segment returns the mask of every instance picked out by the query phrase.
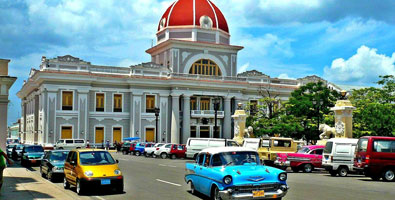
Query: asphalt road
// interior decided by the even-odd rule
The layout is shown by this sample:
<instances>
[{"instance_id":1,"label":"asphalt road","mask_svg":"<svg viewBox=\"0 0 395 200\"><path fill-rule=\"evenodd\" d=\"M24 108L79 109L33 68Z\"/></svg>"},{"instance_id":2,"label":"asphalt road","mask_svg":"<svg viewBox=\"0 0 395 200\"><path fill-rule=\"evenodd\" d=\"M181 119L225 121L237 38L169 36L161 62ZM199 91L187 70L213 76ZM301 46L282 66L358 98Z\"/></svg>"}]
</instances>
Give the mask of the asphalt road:
<instances>
[{"instance_id":1,"label":"asphalt road","mask_svg":"<svg viewBox=\"0 0 395 200\"><path fill-rule=\"evenodd\" d=\"M185 163L192 161L180 159L175 160L167 159L139 157L114 153L113 156L121 162L119 164L125 178L124 194L115 194L109 191L105 191L98 189L83 197L83 199L101 199L113 200L121 199L170 200L181 200L208 199L204 196L195 196L189 193L189 187L184 181L185 167ZM369 178L359 175L350 175L344 178L340 177L332 177L324 171L316 171L310 174L302 173L293 173L288 170L288 183L291 188L284 200L312 200L317 199L321 200L352 199L365 200L378 199L376 200L394 199L395 195L395 182L390 183L379 181L373 181ZM33 167L32 170L39 174L39 167ZM59 180L56 185L62 188L62 180ZM66 192L75 192L73 189Z\"/></svg>"}]
</instances>

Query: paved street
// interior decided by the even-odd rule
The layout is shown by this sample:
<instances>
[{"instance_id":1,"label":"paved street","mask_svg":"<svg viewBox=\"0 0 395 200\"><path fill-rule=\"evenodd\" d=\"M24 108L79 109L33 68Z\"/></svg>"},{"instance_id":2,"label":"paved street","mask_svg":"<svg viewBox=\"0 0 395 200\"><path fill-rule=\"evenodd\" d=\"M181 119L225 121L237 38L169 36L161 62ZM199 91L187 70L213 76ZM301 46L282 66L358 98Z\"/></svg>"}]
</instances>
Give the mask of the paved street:
<instances>
[{"instance_id":1,"label":"paved street","mask_svg":"<svg viewBox=\"0 0 395 200\"><path fill-rule=\"evenodd\" d=\"M205 196L194 196L188 192L188 186L183 180L185 171L184 168L186 162L192 162L189 160L183 160L157 159L118 154L114 153L114 157L120 161L119 165L125 177L125 194L116 194L106 191L93 191L89 196L93 199L159 199L163 200L186 199L190 200L199 199L205 199ZM295 200L318 199L322 200L345 199L392 199L395 195L395 182L389 183L378 181L373 181L369 178L358 175L351 175L345 178L329 176L325 171L317 171L310 174L289 172L288 184L290 185L291 189L285 199L290 200ZM39 167L32 167L33 173L39 173ZM56 184L59 188L63 187L60 179ZM68 190L67 193L74 193L74 190Z\"/></svg>"}]
</instances>

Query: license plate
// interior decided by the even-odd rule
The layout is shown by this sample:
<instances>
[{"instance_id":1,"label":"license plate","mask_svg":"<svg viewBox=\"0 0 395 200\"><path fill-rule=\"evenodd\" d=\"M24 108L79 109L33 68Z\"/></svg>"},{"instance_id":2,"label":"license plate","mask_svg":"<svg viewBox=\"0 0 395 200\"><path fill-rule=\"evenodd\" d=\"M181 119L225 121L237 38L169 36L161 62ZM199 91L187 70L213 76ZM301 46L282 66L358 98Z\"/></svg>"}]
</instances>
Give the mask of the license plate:
<instances>
[{"instance_id":1,"label":"license plate","mask_svg":"<svg viewBox=\"0 0 395 200\"><path fill-rule=\"evenodd\" d=\"M111 183L110 179L102 179L101 181L101 185L107 185L111 184Z\"/></svg>"},{"instance_id":2,"label":"license plate","mask_svg":"<svg viewBox=\"0 0 395 200\"><path fill-rule=\"evenodd\" d=\"M253 195L254 199L256 197L264 197L264 190L259 190L261 191L253 191Z\"/></svg>"}]
</instances>

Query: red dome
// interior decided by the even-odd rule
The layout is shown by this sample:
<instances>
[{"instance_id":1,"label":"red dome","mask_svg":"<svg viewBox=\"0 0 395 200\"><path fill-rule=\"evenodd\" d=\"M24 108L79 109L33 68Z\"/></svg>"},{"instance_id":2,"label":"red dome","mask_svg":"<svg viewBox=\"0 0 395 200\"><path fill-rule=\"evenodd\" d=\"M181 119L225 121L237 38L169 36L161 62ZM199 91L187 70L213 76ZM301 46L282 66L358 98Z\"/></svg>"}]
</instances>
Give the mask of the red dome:
<instances>
[{"instance_id":1,"label":"red dome","mask_svg":"<svg viewBox=\"0 0 395 200\"><path fill-rule=\"evenodd\" d=\"M168 8L161 18L159 23L158 30L159 31L161 30L161 26L164 28L170 26L200 26L200 21L202 16L208 16L212 21L212 29L220 29L228 33L229 33L228 25L224 16L220 10L209 0L177 0Z\"/></svg>"}]
</instances>

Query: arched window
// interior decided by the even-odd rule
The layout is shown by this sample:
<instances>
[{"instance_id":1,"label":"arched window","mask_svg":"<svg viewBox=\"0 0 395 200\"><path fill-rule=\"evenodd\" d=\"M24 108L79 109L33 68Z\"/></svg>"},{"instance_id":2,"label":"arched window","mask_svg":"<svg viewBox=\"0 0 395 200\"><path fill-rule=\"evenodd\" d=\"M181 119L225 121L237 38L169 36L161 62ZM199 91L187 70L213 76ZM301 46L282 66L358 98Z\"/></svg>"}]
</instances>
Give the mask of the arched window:
<instances>
[{"instance_id":1,"label":"arched window","mask_svg":"<svg viewBox=\"0 0 395 200\"><path fill-rule=\"evenodd\" d=\"M216 63L210 60L206 59L202 59L195 62L190 69L189 74L195 74L206 75L217 76L221 76L222 74L220 69Z\"/></svg>"}]
</instances>

